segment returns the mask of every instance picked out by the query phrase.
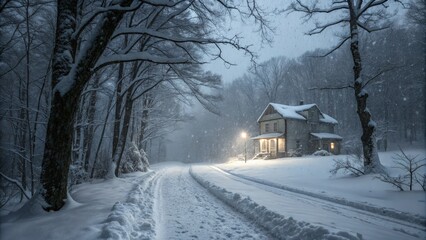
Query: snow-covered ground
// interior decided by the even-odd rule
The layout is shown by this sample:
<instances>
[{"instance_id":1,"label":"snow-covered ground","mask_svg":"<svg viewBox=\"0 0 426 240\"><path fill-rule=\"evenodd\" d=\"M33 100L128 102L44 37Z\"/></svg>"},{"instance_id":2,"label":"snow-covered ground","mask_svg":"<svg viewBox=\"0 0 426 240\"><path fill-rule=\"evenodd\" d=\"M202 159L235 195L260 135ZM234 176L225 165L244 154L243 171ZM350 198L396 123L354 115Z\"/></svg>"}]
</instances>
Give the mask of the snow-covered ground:
<instances>
[{"instance_id":1,"label":"snow-covered ground","mask_svg":"<svg viewBox=\"0 0 426 240\"><path fill-rule=\"evenodd\" d=\"M192 178L189 173L189 165L178 163L166 163L153 166L154 172L128 174L121 178L117 178L96 183L87 183L75 186L71 193L72 198L62 210L58 212L45 213L41 211L31 213L27 207L1 218L0 231L0 239L33 239L37 240L62 239L186 239L272 239L270 234L235 211L212 195Z\"/></svg>"},{"instance_id":2,"label":"snow-covered ground","mask_svg":"<svg viewBox=\"0 0 426 240\"><path fill-rule=\"evenodd\" d=\"M107 220L108 216L112 213L113 206L118 202L125 203L130 195L135 192L135 188L145 181L146 179L154 173L135 173L127 175L123 178L119 178L92 183L86 183L75 186L71 192L73 200L68 201L64 208L60 211L47 213L43 212L32 212L27 208L23 208L16 212L6 216L2 216L0 227L0 239L15 239L24 240L29 239L33 240L64 239L96 239L100 237L106 224L110 224Z\"/></svg>"},{"instance_id":3,"label":"snow-covered ground","mask_svg":"<svg viewBox=\"0 0 426 240\"><path fill-rule=\"evenodd\" d=\"M310 156L295 158L285 158L273 160L251 160L246 163L243 161L235 161L217 165L221 169L233 174L244 176L269 183L320 195L376 206L382 208L382 207L426 217L426 196L425 192L420 190L409 192L410 191L400 192L394 187L375 178L376 175L370 175L358 177L351 177L339 175L333 176L329 172L333 165L333 159L338 158L344 159L348 156L341 155L339 156ZM396 152L379 153L382 164L394 174L399 171L395 167L394 159ZM425 158L426 154L425 150L411 150L406 153L413 156L418 156L417 159ZM425 172L426 168L418 170ZM417 185L416 189L420 189Z\"/></svg>"},{"instance_id":4,"label":"snow-covered ground","mask_svg":"<svg viewBox=\"0 0 426 240\"><path fill-rule=\"evenodd\" d=\"M400 192L388 184L382 182L371 175L359 177L338 176L331 176L329 171L332 167L334 158L343 158L347 156L335 156L321 157L307 156L299 158L288 158L269 160L235 161L214 166L194 166L194 171L202 180L232 193L236 193L249 198L258 204L285 217L290 217L300 221L307 222L332 230L333 229L347 231L354 234L361 233L364 239L426 239L426 206L425 202L426 195L424 191ZM393 175L399 171L393 168L395 152L380 154L383 163ZM426 155L424 150L415 150L406 152L411 155L417 155L419 160Z\"/></svg>"},{"instance_id":5,"label":"snow-covered ground","mask_svg":"<svg viewBox=\"0 0 426 240\"><path fill-rule=\"evenodd\" d=\"M332 164L332 157L303 157L272 160L263 160L212 165L189 165L178 163L166 163L153 165L150 172L128 174L121 178L82 184L73 187L71 194L72 198L61 211L48 213L42 212L33 212L27 207L0 219L0 239L186 239L380 239L426 239L425 210L425 195L424 191L400 192L370 176L354 178L338 176L330 177L329 170ZM383 164L389 168L392 164L392 153L381 154ZM424 151L415 152L425 155Z\"/></svg>"},{"instance_id":6,"label":"snow-covered ground","mask_svg":"<svg viewBox=\"0 0 426 240\"><path fill-rule=\"evenodd\" d=\"M230 207L224 204L196 182L189 174L189 165L176 164L164 164L154 167L162 176L159 181L158 187L156 213L157 211L157 239L174 239L178 240L185 239L271 239L271 237L262 229L249 221Z\"/></svg>"}]
</instances>

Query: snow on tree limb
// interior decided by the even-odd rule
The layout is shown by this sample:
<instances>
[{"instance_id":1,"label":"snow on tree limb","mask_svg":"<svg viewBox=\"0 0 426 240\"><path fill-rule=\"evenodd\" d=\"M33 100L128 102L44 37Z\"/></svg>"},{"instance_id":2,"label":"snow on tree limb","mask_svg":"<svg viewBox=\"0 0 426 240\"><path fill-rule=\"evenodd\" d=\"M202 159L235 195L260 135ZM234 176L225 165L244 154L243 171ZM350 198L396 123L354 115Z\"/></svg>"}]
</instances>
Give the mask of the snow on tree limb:
<instances>
[{"instance_id":1,"label":"snow on tree limb","mask_svg":"<svg viewBox=\"0 0 426 240\"><path fill-rule=\"evenodd\" d=\"M204 60L203 54L216 58L223 59L221 45L225 44L254 56L247 46L242 46L239 42L239 36L228 38L216 33L219 28L216 23L220 23L227 14L233 9L248 8L248 12L241 11L240 16L255 18L256 24L264 29L266 23L255 1L251 0L242 5L229 1L178 0L174 1L160 0L113 0L99 3L98 1L90 2L108 6L99 12L95 6L82 4L76 0L57 0L58 13L56 39L53 63L52 86L54 90L46 138L41 175L41 185L45 190L41 195L49 205L45 210L57 211L63 207L66 197L68 176L71 159L73 124L78 106L78 101L85 87L92 77L95 71L104 66L111 64L137 61L142 62L132 64L131 80L140 78L138 69L142 63L154 63L153 65L198 66L192 69L199 71ZM114 32L119 28L128 24L132 27L141 26L158 31L162 29L171 34L168 40L161 39L159 35L155 37L145 33L134 36L125 35L123 39L112 39ZM177 79L186 83L191 94L195 94L204 105L215 96L203 92L205 81L199 77L177 78L178 74L174 74ZM131 114L131 94L126 94L127 114L122 122L129 122ZM197 42L193 40L214 36L212 42ZM220 50L212 53L205 45L210 45ZM178 36L190 37L183 42L177 41ZM212 7L226 2L225 9ZM124 148L127 132L122 134L124 140L120 152ZM213 87L217 82L217 77L211 77ZM175 39L169 39L174 34ZM119 158L114 157L114 163ZM131 12L133 5L136 9ZM129 93L134 89L130 88Z\"/></svg>"},{"instance_id":2,"label":"snow on tree limb","mask_svg":"<svg viewBox=\"0 0 426 240\"><path fill-rule=\"evenodd\" d=\"M135 34L146 35L164 40L168 40L174 42L182 43L187 42L204 44L207 43L212 43L220 41L218 40L209 38L195 37L186 37L172 36L171 34L163 33L162 32L151 29L142 26L140 27L124 28L120 28L116 31L112 37L112 39L113 39L121 35Z\"/></svg>"},{"instance_id":3,"label":"snow on tree limb","mask_svg":"<svg viewBox=\"0 0 426 240\"><path fill-rule=\"evenodd\" d=\"M95 11L88 16L81 20L81 22L75 32L73 33L72 38L74 39L78 39L81 34L87 27L89 25L95 20L95 18L101 14L111 11L118 11L129 12L137 10L142 4L141 2L135 1L132 6L124 7L118 5L114 5L106 7L100 7L96 9L95 10Z\"/></svg>"},{"instance_id":4,"label":"snow on tree limb","mask_svg":"<svg viewBox=\"0 0 426 240\"><path fill-rule=\"evenodd\" d=\"M20 189L24 196L28 199L30 199L30 197L25 189L19 181L11 178L7 176L1 172L0 171L0 176L2 177L9 182L13 183L15 185Z\"/></svg>"},{"instance_id":5,"label":"snow on tree limb","mask_svg":"<svg viewBox=\"0 0 426 240\"><path fill-rule=\"evenodd\" d=\"M177 57L166 57L158 56L145 52L132 52L134 53L121 54L117 54L104 57L100 58L97 64L94 69L97 70L108 65L123 62L144 61L161 64L184 64L195 63L187 58Z\"/></svg>"}]
</instances>

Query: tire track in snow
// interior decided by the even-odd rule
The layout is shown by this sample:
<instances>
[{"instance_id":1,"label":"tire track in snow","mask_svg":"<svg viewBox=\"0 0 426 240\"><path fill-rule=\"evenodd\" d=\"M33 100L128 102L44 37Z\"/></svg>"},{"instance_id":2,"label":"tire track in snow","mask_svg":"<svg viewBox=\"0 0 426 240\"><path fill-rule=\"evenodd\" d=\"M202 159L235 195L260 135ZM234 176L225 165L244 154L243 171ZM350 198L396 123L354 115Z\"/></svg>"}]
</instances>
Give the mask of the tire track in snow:
<instances>
[{"instance_id":1,"label":"tire track in snow","mask_svg":"<svg viewBox=\"0 0 426 240\"><path fill-rule=\"evenodd\" d=\"M156 190L156 198L155 217L157 224L156 230L158 239L253 239L270 239L271 237L261 229L218 199L212 195L189 175L189 166L179 166L167 167L164 169Z\"/></svg>"},{"instance_id":2,"label":"tire track in snow","mask_svg":"<svg viewBox=\"0 0 426 240\"><path fill-rule=\"evenodd\" d=\"M294 220L292 217L286 217L263 206L254 201L249 197L240 195L239 193L231 192L226 189L216 185L193 172L191 166L190 173L192 177L214 195L230 206L231 206L240 212L248 218L253 220L258 225L262 227L272 234L276 239L291 240L309 240L313 239L334 240L361 240L364 238L359 234L354 235L348 232L341 231L331 232L327 229L321 226L316 226L307 222Z\"/></svg>"},{"instance_id":3,"label":"tire track in snow","mask_svg":"<svg viewBox=\"0 0 426 240\"><path fill-rule=\"evenodd\" d=\"M310 206L318 206L327 211L329 211L349 219L355 219L366 224L375 224L380 223L381 226L389 225L394 227L388 229L405 234L408 237L421 238L421 236L426 236L426 230L424 225L418 225L408 221L403 221L388 216L384 214L378 214L375 212L368 211L337 202L327 200L329 199L324 199L320 197L315 197L319 194L312 193L312 197L310 192L306 192L301 189L302 193L298 193L299 189L294 190L295 189L288 190L286 186L282 188L276 183L269 184L269 182L226 171L214 166L210 166L211 169L229 178L242 183L283 197L289 197L297 199L297 201Z\"/></svg>"}]
</instances>

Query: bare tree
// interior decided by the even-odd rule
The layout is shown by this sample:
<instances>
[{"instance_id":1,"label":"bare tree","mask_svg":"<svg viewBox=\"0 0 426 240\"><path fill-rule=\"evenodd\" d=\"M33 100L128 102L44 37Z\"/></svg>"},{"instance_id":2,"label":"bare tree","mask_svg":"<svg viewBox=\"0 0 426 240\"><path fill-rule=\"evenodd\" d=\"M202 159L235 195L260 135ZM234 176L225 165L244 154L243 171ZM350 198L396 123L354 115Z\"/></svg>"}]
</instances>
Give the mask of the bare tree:
<instances>
[{"instance_id":1,"label":"bare tree","mask_svg":"<svg viewBox=\"0 0 426 240\"><path fill-rule=\"evenodd\" d=\"M426 2L423 0L411 0L408 5L408 7L407 16L410 21L421 26L425 26L426 24Z\"/></svg>"},{"instance_id":2,"label":"bare tree","mask_svg":"<svg viewBox=\"0 0 426 240\"><path fill-rule=\"evenodd\" d=\"M41 174L41 194L46 204L42 207L46 210L58 210L62 207L67 196L67 188L68 172L71 160L70 152L72 141L72 125L79 97L94 71L106 66L123 62L145 61L160 64L203 64L202 58L187 51L191 47L197 48L201 50L207 45L216 48L217 52L205 51L203 52L217 58L222 58L221 45L228 45L250 53L247 47L240 45L238 36L229 37L219 36L210 36L213 23L220 20L221 16L237 8L232 2L214 1L213 6L202 1L141 1L123 0L107 2L99 7L95 6L82 18L78 22L79 0L58 0L57 5L57 25L55 46L52 69L52 79L53 97L52 101ZM149 21L159 15L163 16L154 26L139 25L119 28L121 21L126 14L135 14L136 12L145 16L141 21ZM189 18L193 19L192 24L174 34L158 30L158 26L169 23L171 19ZM106 51L107 46L118 37L131 34L136 36L133 42L126 48L118 52L110 52ZM144 36L157 39L152 45L149 52L144 47L141 52L135 46ZM244 14L249 17L253 16L263 24L259 10L254 2L248 2L249 11ZM163 52L156 43L164 43L174 47L175 52ZM177 57L176 53L182 54Z\"/></svg>"},{"instance_id":3,"label":"bare tree","mask_svg":"<svg viewBox=\"0 0 426 240\"><path fill-rule=\"evenodd\" d=\"M385 0L370 0L366 1L360 0L327 1L327 3L315 1L312 3L307 3L307 1L297 0L291 4L289 10L303 13L306 20L310 20L313 16L320 15L331 15L337 17L330 20L324 20L316 23L314 28L310 30L307 34L312 35L320 34L329 28L346 25L347 29L338 44L322 56L326 56L345 45L345 42L350 41L350 47L353 63L353 82L347 88L353 88L357 106L357 112L362 128L362 134L361 139L363 148L364 166L364 173L382 172L383 168L380 162L376 146L375 134L376 128L376 123L372 120L372 116L367 106L367 100L369 95L366 90L366 87L379 76L384 72L381 71L371 78L364 79L365 75L362 74L363 67L362 62L359 42L360 29L369 33L381 30L389 27L382 24L388 20L390 15L386 11L387 5L391 1Z\"/></svg>"},{"instance_id":4,"label":"bare tree","mask_svg":"<svg viewBox=\"0 0 426 240\"><path fill-rule=\"evenodd\" d=\"M400 147L400 153L396 154L394 158L394 162L396 166L395 168L402 170L402 176L401 174L395 177L391 176L387 173L383 173L377 178L382 181L390 184L396 187L401 191L405 191L405 186L411 192L416 181L421 186L424 191L425 187L424 181L425 183L424 173L418 173L418 171L426 166L426 158L418 159L418 154L417 156L407 155Z\"/></svg>"},{"instance_id":5,"label":"bare tree","mask_svg":"<svg viewBox=\"0 0 426 240\"><path fill-rule=\"evenodd\" d=\"M253 71L254 76L258 79L263 90L268 99L269 102L276 102L278 94L288 80L289 79L285 79L289 64L288 63L289 61L284 57L276 57L256 66Z\"/></svg>"},{"instance_id":6,"label":"bare tree","mask_svg":"<svg viewBox=\"0 0 426 240\"><path fill-rule=\"evenodd\" d=\"M52 4L45 1L37 1L22 0L18 1L6 1L0 8L1 15L0 22L0 76L2 100L10 106L0 104L2 115L0 119L1 126L8 135L13 136L12 144L5 142L6 137L0 137L2 141L1 148L9 152L12 157L6 159L13 162L18 159L21 188L31 190L29 196L33 195L37 184L36 177L38 172L34 164L38 162L40 153L42 149L43 127L46 119L44 113L46 107L41 100L48 95L47 87L48 83L49 64L52 38L50 24L52 9ZM17 172L1 169L13 179ZM4 144L10 145L6 148Z\"/></svg>"}]
</instances>

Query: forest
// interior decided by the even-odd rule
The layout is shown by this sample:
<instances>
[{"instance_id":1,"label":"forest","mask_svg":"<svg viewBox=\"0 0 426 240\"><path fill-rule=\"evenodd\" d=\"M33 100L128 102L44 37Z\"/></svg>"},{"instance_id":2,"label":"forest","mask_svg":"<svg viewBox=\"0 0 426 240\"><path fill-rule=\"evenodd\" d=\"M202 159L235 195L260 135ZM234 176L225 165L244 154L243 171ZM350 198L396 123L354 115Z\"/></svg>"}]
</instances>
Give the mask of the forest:
<instances>
[{"instance_id":1,"label":"forest","mask_svg":"<svg viewBox=\"0 0 426 240\"><path fill-rule=\"evenodd\" d=\"M340 46L307 52L296 58L277 56L263 62L256 61L256 53L240 41L241 36L227 33L223 25L232 18L250 19L255 22L257 33L266 41L273 41L273 28L268 20L271 15L305 11L305 5L298 1L283 12L266 12L254 1L134 1L128 0L108 1L74 0L5 0L0 3L0 207L11 201L25 201L40 195L44 210L60 210L69 187L96 178L112 178L125 173L144 170L144 164L133 160L130 153L136 148L146 161L156 163L168 160L187 162L221 162L241 152L240 131L247 131L251 137L258 133L257 118L269 102L297 105L300 101L317 104L321 110L330 114L338 120L337 132L343 136L346 153L358 151L364 146L360 139L363 128L357 115L357 100L354 96L354 60L351 54L352 41L345 39ZM424 144L425 130L425 35L424 0L402 3L396 17L391 13L366 11L365 23L387 25L379 30L359 32L359 51L362 57L363 90L368 91L369 100L366 110L376 123L374 129L378 147L382 150L400 144ZM222 83L220 74L204 70L203 65L212 60L227 61L222 52L225 46L241 51L252 58L253 64L244 75L230 82ZM383 2L366 7L386 7ZM311 34L320 34L321 24Z\"/></svg>"},{"instance_id":2,"label":"forest","mask_svg":"<svg viewBox=\"0 0 426 240\"><path fill-rule=\"evenodd\" d=\"M343 149L346 153L353 153L360 150L360 137L361 127L356 115L356 104L350 84L352 69L352 61L348 47L344 47L325 57L319 57L329 49L319 49L306 53L295 59L290 59L284 56L272 58L248 70L246 74L225 85L223 91L223 100L216 105L221 111L219 116L205 111L196 113L195 122L183 127L180 137L192 140L190 145L178 144L182 158L189 162L206 161L225 161L242 153L244 144L240 136L241 131L247 131L251 137L258 135L259 129L256 121L269 102L297 105L302 101L306 103L316 103L322 111L336 118L339 122L335 131L344 136ZM386 150L385 145L397 148L398 144L423 146L425 134L425 76L424 35L423 26L404 23L393 28L369 35L363 35L361 39L362 51L364 58L364 75L373 77L378 75L366 88L370 96L368 106L377 125L377 138L380 150ZM253 153L254 147L250 145L249 150Z\"/></svg>"}]
</instances>

